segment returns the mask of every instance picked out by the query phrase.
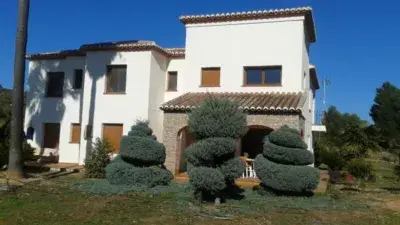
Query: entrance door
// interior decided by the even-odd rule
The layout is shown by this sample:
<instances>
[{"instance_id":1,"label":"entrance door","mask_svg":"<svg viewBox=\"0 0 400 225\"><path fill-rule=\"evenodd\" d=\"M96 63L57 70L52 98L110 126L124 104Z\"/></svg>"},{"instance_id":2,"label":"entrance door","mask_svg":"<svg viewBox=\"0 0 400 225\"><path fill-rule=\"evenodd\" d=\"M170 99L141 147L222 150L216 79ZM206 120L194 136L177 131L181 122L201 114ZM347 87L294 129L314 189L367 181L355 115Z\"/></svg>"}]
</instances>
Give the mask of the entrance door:
<instances>
[{"instance_id":1,"label":"entrance door","mask_svg":"<svg viewBox=\"0 0 400 225\"><path fill-rule=\"evenodd\" d=\"M178 173L183 173L187 171L187 160L185 154L186 151L188 147L194 143L196 141L194 136L191 135L187 126L184 128L179 132L178 133L178 137L180 141L179 143L180 143L179 149L180 153L179 165L179 169Z\"/></svg>"},{"instance_id":2,"label":"entrance door","mask_svg":"<svg viewBox=\"0 0 400 225\"><path fill-rule=\"evenodd\" d=\"M45 123L44 126L44 134L43 147L45 148L58 149L59 145L60 133L60 123Z\"/></svg>"},{"instance_id":3,"label":"entrance door","mask_svg":"<svg viewBox=\"0 0 400 225\"><path fill-rule=\"evenodd\" d=\"M122 137L123 131L123 124L103 124L103 139L106 139L112 144L113 148L113 152L115 153L119 152L120 148L120 142Z\"/></svg>"}]
</instances>

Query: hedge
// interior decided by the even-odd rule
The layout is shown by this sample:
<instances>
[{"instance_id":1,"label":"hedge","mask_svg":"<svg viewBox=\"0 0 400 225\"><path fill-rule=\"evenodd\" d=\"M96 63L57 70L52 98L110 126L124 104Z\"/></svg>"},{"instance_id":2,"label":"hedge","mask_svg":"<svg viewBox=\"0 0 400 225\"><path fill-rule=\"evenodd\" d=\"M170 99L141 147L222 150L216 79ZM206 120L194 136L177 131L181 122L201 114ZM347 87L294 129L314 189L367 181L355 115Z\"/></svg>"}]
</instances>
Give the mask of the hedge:
<instances>
[{"instance_id":1,"label":"hedge","mask_svg":"<svg viewBox=\"0 0 400 225\"><path fill-rule=\"evenodd\" d=\"M228 137L236 139L246 134L247 132L247 124L246 115L240 110L238 110L239 106L231 101L222 99L209 98L202 104L192 111L189 115L189 132L199 140L201 139L217 137Z\"/></svg>"},{"instance_id":2,"label":"hedge","mask_svg":"<svg viewBox=\"0 0 400 225\"><path fill-rule=\"evenodd\" d=\"M260 179L263 184L269 187L279 191L294 192L307 192L316 189L319 183L320 175L318 170L312 167L308 166L302 166L284 165L275 163L265 158L261 154L256 157L255 162L255 168L257 175Z\"/></svg>"},{"instance_id":3,"label":"hedge","mask_svg":"<svg viewBox=\"0 0 400 225\"><path fill-rule=\"evenodd\" d=\"M307 145L306 145L297 131L286 126L281 128L274 132L272 132L268 135L269 139L269 141L277 145L284 146L292 148L298 148L307 149Z\"/></svg>"},{"instance_id":4,"label":"hedge","mask_svg":"<svg viewBox=\"0 0 400 225\"><path fill-rule=\"evenodd\" d=\"M216 194L220 192L226 188L226 185L224 175L217 169L209 167L194 167L189 171L190 182L197 190L198 191L206 192L207 193Z\"/></svg>"},{"instance_id":5,"label":"hedge","mask_svg":"<svg viewBox=\"0 0 400 225\"><path fill-rule=\"evenodd\" d=\"M145 137L129 136L123 136L120 143L120 155L126 160L131 162L136 165L156 165L163 164L165 161L166 154L164 145L150 138Z\"/></svg>"},{"instance_id":6,"label":"hedge","mask_svg":"<svg viewBox=\"0 0 400 225\"><path fill-rule=\"evenodd\" d=\"M314 161L314 155L309 150L300 148L293 148L280 146L273 144L270 140L270 136L267 136L264 140L264 144L263 155L271 161L282 164L291 165L308 165L313 163Z\"/></svg>"}]
</instances>

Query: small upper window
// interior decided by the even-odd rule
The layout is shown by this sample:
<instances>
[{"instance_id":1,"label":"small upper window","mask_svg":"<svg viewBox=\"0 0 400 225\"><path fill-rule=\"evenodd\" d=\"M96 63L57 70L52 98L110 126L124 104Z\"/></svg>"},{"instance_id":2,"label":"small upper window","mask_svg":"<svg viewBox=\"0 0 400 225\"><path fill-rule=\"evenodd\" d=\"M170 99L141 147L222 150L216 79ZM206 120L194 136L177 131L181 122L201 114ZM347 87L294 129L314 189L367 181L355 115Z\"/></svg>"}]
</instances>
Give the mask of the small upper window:
<instances>
[{"instance_id":1,"label":"small upper window","mask_svg":"<svg viewBox=\"0 0 400 225\"><path fill-rule=\"evenodd\" d=\"M282 67L280 66L274 66L272 67L245 67L244 76L244 85L248 85L253 86L251 85L262 86L277 86L281 85L281 75Z\"/></svg>"},{"instance_id":2,"label":"small upper window","mask_svg":"<svg viewBox=\"0 0 400 225\"><path fill-rule=\"evenodd\" d=\"M62 97L63 95L64 76L64 72L48 72L47 74L46 97Z\"/></svg>"},{"instance_id":3,"label":"small upper window","mask_svg":"<svg viewBox=\"0 0 400 225\"><path fill-rule=\"evenodd\" d=\"M178 73L176 72L168 72L168 78L167 91L177 91L177 81Z\"/></svg>"},{"instance_id":4,"label":"small upper window","mask_svg":"<svg viewBox=\"0 0 400 225\"><path fill-rule=\"evenodd\" d=\"M202 68L201 77L201 87L219 87L220 85L220 68L218 67L216 68Z\"/></svg>"},{"instance_id":5,"label":"small upper window","mask_svg":"<svg viewBox=\"0 0 400 225\"><path fill-rule=\"evenodd\" d=\"M107 66L106 85L106 93L111 93L109 94L116 93L125 93L126 89L126 80L127 66L125 65L109 65L111 66Z\"/></svg>"},{"instance_id":6,"label":"small upper window","mask_svg":"<svg viewBox=\"0 0 400 225\"><path fill-rule=\"evenodd\" d=\"M80 89L82 88L83 76L83 70L79 69L78 69L74 71L74 84L73 88L76 89Z\"/></svg>"}]
</instances>

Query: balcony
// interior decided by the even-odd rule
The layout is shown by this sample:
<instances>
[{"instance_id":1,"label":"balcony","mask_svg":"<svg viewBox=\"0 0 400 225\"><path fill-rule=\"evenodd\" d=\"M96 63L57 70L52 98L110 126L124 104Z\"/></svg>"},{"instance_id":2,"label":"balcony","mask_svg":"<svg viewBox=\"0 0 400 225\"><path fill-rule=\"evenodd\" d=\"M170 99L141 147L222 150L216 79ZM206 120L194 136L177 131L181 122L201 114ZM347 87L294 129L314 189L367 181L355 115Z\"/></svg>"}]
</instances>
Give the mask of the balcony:
<instances>
[{"instance_id":1,"label":"balcony","mask_svg":"<svg viewBox=\"0 0 400 225\"><path fill-rule=\"evenodd\" d=\"M312 131L315 132L326 132L325 120L325 116L326 112L324 111L316 111L315 116L315 118L312 125Z\"/></svg>"}]
</instances>

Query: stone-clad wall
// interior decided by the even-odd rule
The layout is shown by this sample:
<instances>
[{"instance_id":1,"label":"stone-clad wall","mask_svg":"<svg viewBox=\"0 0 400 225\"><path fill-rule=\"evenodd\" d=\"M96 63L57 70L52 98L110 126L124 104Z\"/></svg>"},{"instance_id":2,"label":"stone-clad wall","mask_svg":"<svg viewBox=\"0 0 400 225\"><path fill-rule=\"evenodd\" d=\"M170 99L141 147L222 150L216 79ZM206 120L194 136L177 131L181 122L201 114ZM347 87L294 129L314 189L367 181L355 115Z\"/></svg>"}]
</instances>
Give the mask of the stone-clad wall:
<instances>
[{"instance_id":1,"label":"stone-clad wall","mask_svg":"<svg viewBox=\"0 0 400 225\"><path fill-rule=\"evenodd\" d=\"M178 132L187 125L188 115L184 113L164 112L163 133L163 142L166 148L166 160L165 164L168 169L174 173L176 173L179 167L180 155L180 150L178 147ZM248 114L247 117L248 125L261 125L276 129L280 127L285 124L291 127L299 130L304 128L304 123L302 117L298 115L290 114Z\"/></svg>"}]
</instances>

